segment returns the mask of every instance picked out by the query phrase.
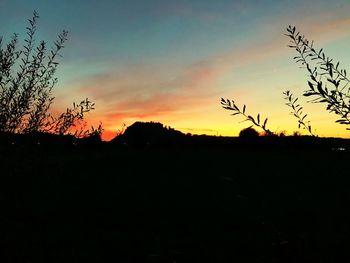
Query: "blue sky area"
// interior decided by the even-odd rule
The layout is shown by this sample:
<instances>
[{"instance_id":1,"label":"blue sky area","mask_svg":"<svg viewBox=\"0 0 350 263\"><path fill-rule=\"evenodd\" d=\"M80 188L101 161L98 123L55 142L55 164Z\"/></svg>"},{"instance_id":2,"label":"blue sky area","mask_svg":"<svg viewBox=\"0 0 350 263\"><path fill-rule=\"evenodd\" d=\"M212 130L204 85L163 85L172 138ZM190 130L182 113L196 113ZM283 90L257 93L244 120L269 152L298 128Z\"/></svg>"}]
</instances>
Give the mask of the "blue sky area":
<instances>
[{"instance_id":1,"label":"blue sky area","mask_svg":"<svg viewBox=\"0 0 350 263\"><path fill-rule=\"evenodd\" d=\"M239 117L231 115L220 107L220 97L235 99L238 104L246 104L253 114L258 112L269 117L271 130L292 132L298 130L296 121L289 114L289 110L284 104L282 92L288 89L300 96L307 87L307 74L296 65L291 58L296 54L288 46L288 40L284 33L287 25L294 25L309 38L315 40L316 47L323 47L328 55L339 61L344 68L350 68L350 48L347 44L350 39L350 2L345 0L325 1L211 1L207 0L195 1L140 0L116 1L65 0L55 1L33 0L0 0L0 32L6 44L15 31L23 41L25 27L34 10L40 14L37 38L46 40L50 45L62 29L70 31L57 76L59 81L56 87L56 102L53 106L59 109L70 106L72 102L88 97L96 102L96 111L88 115L91 123L102 122L106 131L105 138L111 138L124 123L130 125L135 121L159 121L185 132L225 135L235 135L249 124L241 122ZM304 101L319 135L349 137L344 127L334 123L335 117L326 112L323 105L314 105Z\"/></svg>"}]
</instances>

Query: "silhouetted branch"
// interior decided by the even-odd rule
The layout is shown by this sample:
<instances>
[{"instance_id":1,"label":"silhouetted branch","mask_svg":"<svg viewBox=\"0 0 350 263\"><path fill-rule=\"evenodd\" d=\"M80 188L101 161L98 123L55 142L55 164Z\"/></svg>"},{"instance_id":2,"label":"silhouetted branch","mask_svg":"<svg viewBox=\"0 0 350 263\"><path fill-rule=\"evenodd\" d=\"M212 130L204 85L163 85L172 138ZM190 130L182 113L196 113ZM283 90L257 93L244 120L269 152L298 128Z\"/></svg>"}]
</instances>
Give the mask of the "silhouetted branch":
<instances>
[{"instance_id":1,"label":"silhouetted branch","mask_svg":"<svg viewBox=\"0 0 350 263\"><path fill-rule=\"evenodd\" d=\"M84 115L94 109L94 104L86 98L86 99L80 102L79 104L73 103L73 108L67 108L65 112L64 112L56 118L49 115L50 118L47 118L47 123L46 121L44 128L43 126L43 131L57 134L61 135L65 135L69 134L79 138L81 137L85 137L90 134L90 131L85 129L86 124L84 121ZM96 133L95 129L93 127L91 132ZM101 127L96 129L102 131Z\"/></svg>"},{"instance_id":2,"label":"silhouetted branch","mask_svg":"<svg viewBox=\"0 0 350 263\"><path fill-rule=\"evenodd\" d=\"M350 89L347 87L350 81L347 77L347 73L345 69L339 69L339 62L334 63L332 59L326 56L322 49L316 50L311 42L298 32L296 32L296 27L288 26L286 35L291 39L291 43L289 46L297 51L298 55L293 58L298 63L299 63L307 69L311 80L307 82L309 89L304 92L304 96L311 96L315 97L311 102L323 103L327 104L326 110L335 113L341 117L336 122L341 124L350 125L350 119L349 115L350 111ZM313 66L310 64L312 63L316 64Z\"/></svg>"},{"instance_id":3,"label":"silhouetted branch","mask_svg":"<svg viewBox=\"0 0 350 263\"><path fill-rule=\"evenodd\" d=\"M35 43L36 26L39 15L35 11L32 18L28 20L29 25L25 28L27 36L24 40L25 43L19 51L17 47L18 37L15 33L12 39L7 45L5 49L0 45L0 123L0 131L10 132L25 133L39 131L43 121L47 116L46 114L53 100L51 93L52 89L58 80L54 76L58 63L55 58L60 55L59 52L64 46L63 45L67 38L67 31L63 31L55 42L53 47L47 55L46 43L42 40L37 47Z\"/></svg>"},{"instance_id":4,"label":"silhouetted branch","mask_svg":"<svg viewBox=\"0 0 350 263\"><path fill-rule=\"evenodd\" d=\"M257 114L257 115L256 119L250 115L246 114L246 105L243 106L242 110L240 110L233 100L228 100L230 99L224 100L226 99L221 98L221 104L223 108L229 110L233 111L232 115L243 115L245 118L244 122L245 121L249 121L253 123L253 125L254 125L264 130L264 131L267 135L271 135L273 134L266 126L268 120L266 117L265 120L262 122L260 122L260 114Z\"/></svg>"},{"instance_id":5,"label":"silhouetted branch","mask_svg":"<svg viewBox=\"0 0 350 263\"><path fill-rule=\"evenodd\" d=\"M297 118L298 122L298 127L299 129L302 127L310 133L310 135L315 136L312 131L312 129L309 121L306 120L307 114L304 114L302 110L304 108L297 103L298 99L299 98L293 98L293 94L289 91L287 91L282 93L286 96L285 98L287 101L286 105L292 108L292 110L291 114Z\"/></svg>"}]
</instances>

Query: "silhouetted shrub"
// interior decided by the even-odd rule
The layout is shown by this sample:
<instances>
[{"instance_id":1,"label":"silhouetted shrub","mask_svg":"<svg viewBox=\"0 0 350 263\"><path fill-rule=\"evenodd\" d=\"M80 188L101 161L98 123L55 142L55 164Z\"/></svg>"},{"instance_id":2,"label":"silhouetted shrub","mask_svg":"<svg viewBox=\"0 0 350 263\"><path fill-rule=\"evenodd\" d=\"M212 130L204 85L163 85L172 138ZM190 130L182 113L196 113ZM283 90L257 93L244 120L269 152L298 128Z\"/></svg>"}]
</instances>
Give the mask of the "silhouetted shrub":
<instances>
[{"instance_id":1,"label":"silhouetted shrub","mask_svg":"<svg viewBox=\"0 0 350 263\"><path fill-rule=\"evenodd\" d=\"M5 47L2 46L2 38L0 38L0 132L21 133L19 134L42 132L47 132L62 135L72 134L76 137L85 137L103 131L100 126L96 129L90 130L84 130L83 120L84 114L94 109L94 104L86 98L78 104L73 103L73 108L69 108L63 113L57 117L52 116L49 110L54 98L52 94L53 88L57 82L55 75L58 64L57 58L61 56L60 52L64 48L64 44L67 39L68 32L64 30L60 33L51 50L47 50L47 43L43 40L36 46L36 34L38 14L34 12L33 17L28 20L29 24L27 28L27 36L24 40L25 43L20 50L18 46L19 39L16 33Z\"/></svg>"},{"instance_id":2,"label":"silhouetted shrub","mask_svg":"<svg viewBox=\"0 0 350 263\"><path fill-rule=\"evenodd\" d=\"M300 137L301 135L302 134L298 131L294 131L293 134L294 137Z\"/></svg>"},{"instance_id":3,"label":"silhouetted shrub","mask_svg":"<svg viewBox=\"0 0 350 263\"><path fill-rule=\"evenodd\" d=\"M247 127L249 128L242 129L239 134L239 137L243 139L254 139L258 137L259 137L259 133L253 128L251 127Z\"/></svg>"},{"instance_id":4,"label":"silhouetted shrub","mask_svg":"<svg viewBox=\"0 0 350 263\"><path fill-rule=\"evenodd\" d=\"M156 122L135 122L135 123L126 128L124 132L116 137L111 142L133 146L140 146L169 145L177 143L181 139L185 138L185 134L181 132L169 127L165 127L162 123Z\"/></svg>"},{"instance_id":5,"label":"silhouetted shrub","mask_svg":"<svg viewBox=\"0 0 350 263\"><path fill-rule=\"evenodd\" d=\"M287 136L287 132L286 131L282 131L278 133L278 136L281 137L286 137Z\"/></svg>"}]
</instances>

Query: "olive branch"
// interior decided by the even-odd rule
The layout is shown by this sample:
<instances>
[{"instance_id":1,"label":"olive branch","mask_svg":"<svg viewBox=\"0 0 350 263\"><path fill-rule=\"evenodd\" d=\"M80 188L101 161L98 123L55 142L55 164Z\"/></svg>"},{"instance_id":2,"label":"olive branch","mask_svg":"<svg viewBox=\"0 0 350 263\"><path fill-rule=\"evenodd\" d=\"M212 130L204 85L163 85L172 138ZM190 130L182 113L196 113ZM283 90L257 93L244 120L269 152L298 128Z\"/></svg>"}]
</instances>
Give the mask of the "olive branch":
<instances>
[{"instance_id":1,"label":"olive branch","mask_svg":"<svg viewBox=\"0 0 350 263\"><path fill-rule=\"evenodd\" d=\"M326 110L331 113L335 113L341 117L335 123L350 125L350 90L348 86L350 80L345 69L339 69L339 62L335 62L324 53L322 49L318 50L314 48L313 41L311 42L298 32L297 32L295 27L287 26L287 35L290 39L291 44L287 46L294 49L297 51L298 55L293 58L296 62L301 64L302 68L306 68L310 78L308 85L309 89L305 91L303 95L307 97L314 97L310 102L319 103L327 103ZM345 129L350 130L350 126Z\"/></svg>"},{"instance_id":2,"label":"olive branch","mask_svg":"<svg viewBox=\"0 0 350 263\"><path fill-rule=\"evenodd\" d=\"M250 115L246 114L246 105L243 106L242 110L240 110L240 109L234 101L234 100L225 99L221 98L221 104L224 109L229 110L234 112L230 115L241 115L245 117L245 120L242 121L249 121L254 125L258 127L264 131L266 135L272 135L273 133L266 126L268 119L269 118L265 118L263 122L261 122L260 114L257 114L256 118Z\"/></svg>"},{"instance_id":3,"label":"olive branch","mask_svg":"<svg viewBox=\"0 0 350 263\"><path fill-rule=\"evenodd\" d=\"M288 101L287 102L286 105L290 107L292 110L291 114L297 118L298 122L298 128L300 129L301 127L306 130L308 131L311 136L317 136L312 132L312 128L309 121L306 120L307 114L304 114L302 110L303 110L303 107L298 104L298 98L294 98L292 93L289 90L282 93L286 96L285 97L284 99Z\"/></svg>"}]
</instances>

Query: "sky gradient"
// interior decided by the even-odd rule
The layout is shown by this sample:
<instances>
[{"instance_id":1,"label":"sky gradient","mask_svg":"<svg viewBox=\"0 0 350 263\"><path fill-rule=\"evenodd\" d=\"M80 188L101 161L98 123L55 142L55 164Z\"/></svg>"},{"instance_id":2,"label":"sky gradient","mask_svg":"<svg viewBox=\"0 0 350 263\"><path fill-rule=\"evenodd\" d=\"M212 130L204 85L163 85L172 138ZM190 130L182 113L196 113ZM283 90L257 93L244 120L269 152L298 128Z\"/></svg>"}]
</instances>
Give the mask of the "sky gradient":
<instances>
[{"instance_id":1,"label":"sky gradient","mask_svg":"<svg viewBox=\"0 0 350 263\"><path fill-rule=\"evenodd\" d=\"M269 118L268 129L276 132L285 131L289 134L298 130L297 121L290 114L290 109L284 105L283 91L290 90L299 97L315 131L319 136L350 137L344 126L334 123L337 117L327 112L324 104L311 104L301 95L307 88L307 72L293 62L294 51L287 47L289 39L284 35L287 25L293 25L309 39L315 41L315 47L324 49L325 53L339 62L341 67L350 70L350 0L320 1L242 1L224 0L220 1L204 0L199 1L135 0L122 1L118 0L62 0L58 1L36 0L0 0L0 32L6 44L14 31L23 39L27 19L31 17L33 10L37 10L40 15L37 38L52 43L63 28L70 32L57 73L59 81L54 92L56 99L52 107L56 110L62 110L87 97L96 103L96 109L87 116L88 123L96 126L101 121L105 131L102 137L107 140L115 136L124 123L128 126L137 121L157 121L186 133L235 136L249 124L239 116L231 116L229 111L221 109L220 98L233 99L239 105L247 104L247 113Z\"/></svg>"}]
</instances>

